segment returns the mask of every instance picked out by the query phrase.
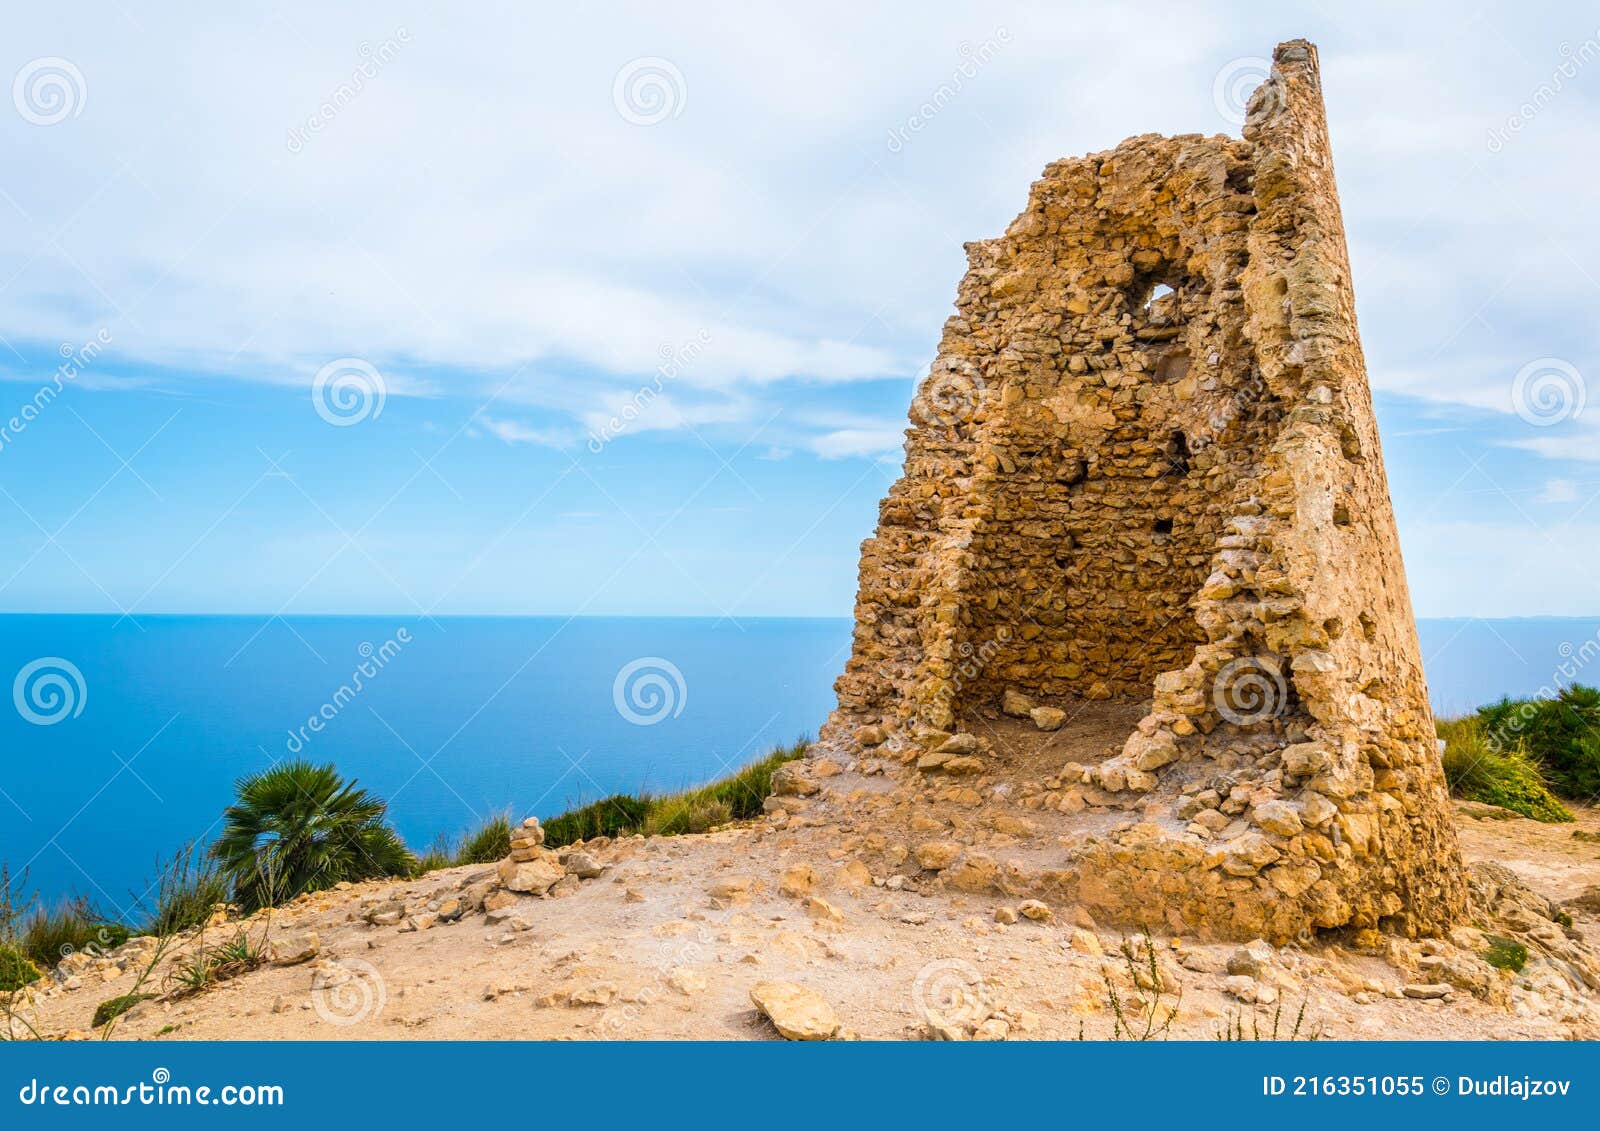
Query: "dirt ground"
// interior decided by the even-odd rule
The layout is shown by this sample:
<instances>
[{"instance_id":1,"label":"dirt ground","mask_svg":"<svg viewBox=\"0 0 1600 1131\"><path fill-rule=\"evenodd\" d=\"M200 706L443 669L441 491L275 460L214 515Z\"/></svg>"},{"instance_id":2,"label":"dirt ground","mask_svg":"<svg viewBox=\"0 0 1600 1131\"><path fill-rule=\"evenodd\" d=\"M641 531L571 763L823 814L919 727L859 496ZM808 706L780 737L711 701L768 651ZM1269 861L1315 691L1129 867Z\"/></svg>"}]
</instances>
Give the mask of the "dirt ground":
<instances>
[{"instance_id":1,"label":"dirt ground","mask_svg":"<svg viewBox=\"0 0 1600 1131\"><path fill-rule=\"evenodd\" d=\"M831 1005L846 1038L922 1039L931 1020L990 1021L984 1034L1015 1039L1112 1037L1118 1008L1134 1028L1177 1007L1167 1036L1208 1040L1224 1030L1290 1035L1345 1039L1562 1039L1594 1036L1595 999L1503 976L1497 1004L1460 991L1448 999L1412 1000L1401 988L1421 981L1418 944L1396 939L1380 952L1356 954L1332 942L1280 949L1156 939L1159 993L1116 952L1123 941L1068 907L1050 907L1046 921L1013 917L1020 900L895 885L854 861L825 816L797 816L687 837L622 840L594 851L605 870L560 899L523 898L505 907L432 923L428 911L493 876L493 868L452 869L411 882L373 882L322 893L243 927L278 948L277 960L184 997L173 971L202 947L232 938L240 924L216 925L150 961L129 951L82 959L18 1009L18 1020L45 1036L95 1040L108 1034L90 1025L98 1004L121 994L153 992L109 1027L112 1039L776 1039L774 1028L750 1003L754 984L779 978L816 991ZM1482 806L1457 805L1466 857L1505 864L1541 894L1565 901L1600 881L1600 810L1586 808L1575 826L1485 817ZM393 899L424 913L376 926L363 915ZM1574 906L1574 928L1600 938L1600 919Z\"/></svg>"}]
</instances>

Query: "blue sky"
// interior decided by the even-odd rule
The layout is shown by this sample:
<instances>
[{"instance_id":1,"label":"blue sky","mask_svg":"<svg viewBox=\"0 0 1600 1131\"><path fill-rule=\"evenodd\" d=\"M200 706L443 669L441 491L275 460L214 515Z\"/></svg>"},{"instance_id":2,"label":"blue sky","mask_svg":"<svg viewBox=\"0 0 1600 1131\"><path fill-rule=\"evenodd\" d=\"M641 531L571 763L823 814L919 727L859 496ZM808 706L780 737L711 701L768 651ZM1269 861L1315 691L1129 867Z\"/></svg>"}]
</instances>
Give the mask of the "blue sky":
<instances>
[{"instance_id":1,"label":"blue sky","mask_svg":"<svg viewBox=\"0 0 1600 1131\"><path fill-rule=\"evenodd\" d=\"M1593 222L1600 18L1572 7L1335 5L1094 7L749 5L701 16L647 4L536 11L526 6L355 5L337 14L290 3L268 12L153 14L122 4L13 13L0 57L13 97L0 111L0 423L53 388L25 428L0 430L0 610L152 613L174 611L848 615L858 551L897 468L906 405L950 311L966 241L1001 233L1045 163L1145 132L1237 132L1239 99L1276 41L1301 34L1319 42L1365 344L1415 604L1420 615L1594 614L1600 439L1585 380L1600 372L1593 328L1600 292L1600 237ZM57 365L93 353L54 395Z\"/></svg>"}]
</instances>

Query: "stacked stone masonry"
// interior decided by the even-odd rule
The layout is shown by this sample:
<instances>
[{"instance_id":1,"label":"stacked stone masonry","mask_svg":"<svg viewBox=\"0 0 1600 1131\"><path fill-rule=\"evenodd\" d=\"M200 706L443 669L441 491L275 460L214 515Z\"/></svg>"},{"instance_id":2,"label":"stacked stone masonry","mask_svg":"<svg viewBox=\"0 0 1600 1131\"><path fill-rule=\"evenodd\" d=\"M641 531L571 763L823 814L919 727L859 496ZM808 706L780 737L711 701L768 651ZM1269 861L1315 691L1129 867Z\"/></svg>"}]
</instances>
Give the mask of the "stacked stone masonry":
<instances>
[{"instance_id":1,"label":"stacked stone masonry","mask_svg":"<svg viewBox=\"0 0 1600 1131\"><path fill-rule=\"evenodd\" d=\"M1054 878L1062 893L1123 924L1149 923L1153 900L1173 927L1213 936L1286 938L1332 927L1436 933L1461 916L1466 900L1359 339L1314 47L1299 40L1278 47L1271 78L1254 93L1242 138L1140 135L1107 152L1050 164L1004 236L968 245L969 266L929 375L912 403L903 475L882 502L877 532L862 548L854 642L824 743L851 752L918 749L970 728L1011 689L1070 713L1098 700L1148 701L1148 711L1115 758L1063 768L1063 776L1141 811L1138 825L1076 847ZM1218 843L1193 830L1193 816L1230 799L1247 805L1248 831Z\"/></svg>"}]
</instances>

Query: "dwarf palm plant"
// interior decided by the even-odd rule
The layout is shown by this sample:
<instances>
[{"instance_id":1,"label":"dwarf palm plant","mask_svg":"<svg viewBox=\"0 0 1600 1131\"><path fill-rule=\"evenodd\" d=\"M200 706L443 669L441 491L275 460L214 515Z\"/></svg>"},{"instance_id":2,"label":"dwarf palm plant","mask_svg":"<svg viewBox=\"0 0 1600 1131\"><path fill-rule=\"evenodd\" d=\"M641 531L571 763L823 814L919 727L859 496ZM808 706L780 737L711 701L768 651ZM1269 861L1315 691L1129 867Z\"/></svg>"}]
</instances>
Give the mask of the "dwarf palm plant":
<instances>
[{"instance_id":1,"label":"dwarf palm plant","mask_svg":"<svg viewBox=\"0 0 1600 1131\"><path fill-rule=\"evenodd\" d=\"M416 861L386 820L386 803L340 777L332 765L320 766L297 760L239 780L236 784L236 802L224 811L225 829L211 849L232 884L235 900L245 912L280 904L303 892L321 890L341 881L408 874Z\"/></svg>"}]
</instances>

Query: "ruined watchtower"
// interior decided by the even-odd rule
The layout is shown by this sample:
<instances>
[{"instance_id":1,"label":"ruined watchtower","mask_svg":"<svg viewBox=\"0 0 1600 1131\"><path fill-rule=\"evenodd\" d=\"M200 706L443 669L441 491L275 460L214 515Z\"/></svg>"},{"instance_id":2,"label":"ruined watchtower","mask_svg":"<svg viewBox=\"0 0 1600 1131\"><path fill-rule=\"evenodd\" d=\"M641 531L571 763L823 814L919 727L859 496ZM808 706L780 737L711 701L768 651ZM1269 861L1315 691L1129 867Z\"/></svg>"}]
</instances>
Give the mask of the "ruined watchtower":
<instances>
[{"instance_id":1,"label":"ruined watchtower","mask_svg":"<svg viewBox=\"0 0 1600 1131\"><path fill-rule=\"evenodd\" d=\"M854 646L824 738L835 747L881 757L926 799L955 765L982 804L1015 794L1007 769L1065 718L1122 718L1119 743L1059 765L1033 793L1040 810L1081 817L1085 833L1062 837L1059 863L1031 879L1086 905L1100 918L1224 936L1288 938L1310 929L1346 927L1436 932L1462 912L1465 894L1360 344L1314 46L1295 40L1277 47L1271 77L1253 94L1242 138L1140 135L1107 152L1052 163L1003 237L967 245L970 263L929 375L911 405L904 474L882 502L877 532L862 548ZM1034 705L1053 708L1026 725L1009 720Z\"/></svg>"}]
</instances>

